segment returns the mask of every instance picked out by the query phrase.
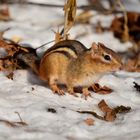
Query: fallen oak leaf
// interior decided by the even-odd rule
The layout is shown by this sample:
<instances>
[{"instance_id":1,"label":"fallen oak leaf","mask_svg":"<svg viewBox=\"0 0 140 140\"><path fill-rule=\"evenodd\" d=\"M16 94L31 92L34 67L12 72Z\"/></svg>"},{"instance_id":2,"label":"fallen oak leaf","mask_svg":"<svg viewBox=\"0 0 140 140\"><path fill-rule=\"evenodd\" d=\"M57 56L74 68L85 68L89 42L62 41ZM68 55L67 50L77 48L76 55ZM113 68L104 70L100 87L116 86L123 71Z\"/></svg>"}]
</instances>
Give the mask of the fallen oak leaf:
<instances>
[{"instance_id":1,"label":"fallen oak leaf","mask_svg":"<svg viewBox=\"0 0 140 140\"><path fill-rule=\"evenodd\" d=\"M13 44L9 44L5 41L1 39L0 40L0 48L6 49L4 50L6 51L8 56L12 56L19 50L18 45Z\"/></svg>"},{"instance_id":2,"label":"fallen oak leaf","mask_svg":"<svg viewBox=\"0 0 140 140\"><path fill-rule=\"evenodd\" d=\"M120 17L116 17L114 18L110 27L110 28L113 32L115 37L119 38L122 42L123 40L125 35L124 31L125 30L124 28L124 24L126 27L127 25L129 30L125 32L129 32L127 34L129 35L126 35L130 37L126 38L133 42L138 43L139 43L140 39L140 23L139 25L140 14L136 12L127 12L125 16L125 17L124 16ZM127 18L127 23L125 23L124 17L125 19L126 16ZM127 41L126 39L125 41Z\"/></svg>"},{"instance_id":3,"label":"fallen oak leaf","mask_svg":"<svg viewBox=\"0 0 140 140\"><path fill-rule=\"evenodd\" d=\"M0 59L0 71L12 71L18 68L19 67L17 63L15 62L17 61L13 61L15 60L10 57L6 57L8 58Z\"/></svg>"},{"instance_id":4,"label":"fallen oak leaf","mask_svg":"<svg viewBox=\"0 0 140 140\"><path fill-rule=\"evenodd\" d=\"M36 51L37 50L32 48L26 47L26 48L21 46L15 42L14 42L10 40L9 39L7 43L5 40L0 39L0 48L3 49L6 55L2 56L0 59L0 71L12 71L18 69L22 69L27 68L27 66L22 59L18 58L21 56L25 56L25 54L28 54L29 58L29 60L34 59L35 55L37 59Z\"/></svg>"},{"instance_id":5,"label":"fallen oak leaf","mask_svg":"<svg viewBox=\"0 0 140 140\"><path fill-rule=\"evenodd\" d=\"M113 90L106 86L101 87L98 83L93 84L89 89L92 90L97 93L102 94L110 94Z\"/></svg>"},{"instance_id":6,"label":"fallen oak leaf","mask_svg":"<svg viewBox=\"0 0 140 140\"><path fill-rule=\"evenodd\" d=\"M131 107L126 107L122 105L120 106L115 107L114 109L110 108L104 100L101 100L98 105L101 110L105 113L104 117L98 115L96 112L92 111L77 111L78 113L89 114L90 114L99 119L102 120L110 122L112 122L117 118L117 114L120 113L126 113L130 111L131 109Z\"/></svg>"},{"instance_id":7,"label":"fallen oak leaf","mask_svg":"<svg viewBox=\"0 0 140 140\"><path fill-rule=\"evenodd\" d=\"M122 105L120 106L118 106L113 109L117 115L117 113L128 113L131 109L132 108L128 106L126 107Z\"/></svg>"},{"instance_id":8,"label":"fallen oak leaf","mask_svg":"<svg viewBox=\"0 0 140 140\"><path fill-rule=\"evenodd\" d=\"M116 118L116 114L112 108L110 108L104 100L101 100L98 105L98 106L101 110L101 111L105 113L104 119L107 121L110 121L111 122L115 120Z\"/></svg>"},{"instance_id":9,"label":"fallen oak leaf","mask_svg":"<svg viewBox=\"0 0 140 140\"><path fill-rule=\"evenodd\" d=\"M27 53L28 52L34 52L35 50L35 49L27 47L26 48L20 45L16 42L15 42L12 40L7 40L6 38L6 41L2 39L0 39L0 48L6 49L4 50L6 51L8 56L12 56L17 53L22 51Z\"/></svg>"},{"instance_id":10,"label":"fallen oak leaf","mask_svg":"<svg viewBox=\"0 0 140 140\"><path fill-rule=\"evenodd\" d=\"M112 109L113 108L110 108L104 100L101 100L98 105L101 110L105 113L104 119L107 121L110 121L111 122L115 120L117 116L118 113L128 113L131 109L131 107L126 107L122 105L120 106L118 106Z\"/></svg>"},{"instance_id":11,"label":"fallen oak leaf","mask_svg":"<svg viewBox=\"0 0 140 140\"><path fill-rule=\"evenodd\" d=\"M107 104L104 100L101 100L98 104L98 106L101 110L102 112L106 113L107 112L111 112L112 110Z\"/></svg>"},{"instance_id":12,"label":"fallen oak leaf","mask_svg":"<svg viewBox=\"0 0 140 140\"><path fill-rule=\"evenodd\" d=\"M112 111L106 112L105 116L104 117L106 121L112 122L116 119L117 115L116 117L116 113L113 109Z\"/></svg>"}]
</instances>

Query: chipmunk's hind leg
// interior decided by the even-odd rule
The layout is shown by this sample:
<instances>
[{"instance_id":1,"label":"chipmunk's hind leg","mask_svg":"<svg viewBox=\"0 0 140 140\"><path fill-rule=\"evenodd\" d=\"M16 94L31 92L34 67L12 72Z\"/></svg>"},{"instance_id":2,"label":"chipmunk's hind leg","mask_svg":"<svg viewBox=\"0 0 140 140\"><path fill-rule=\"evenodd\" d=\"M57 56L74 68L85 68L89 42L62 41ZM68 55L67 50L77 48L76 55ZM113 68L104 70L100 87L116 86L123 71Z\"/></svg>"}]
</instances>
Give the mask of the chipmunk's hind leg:
<instances>
[{"instance_id":1,"label":"chipmunk's hind leg","mask_svg":"<svg viewBox=\"0 0 140 140\"><path fill-rule=\"evenodd\" d=\"M86 98L84 99L87 100L87 97L91 97L91 95L88 89L88 87L83 87L82 90L82 97Z\"/></svg>"},{"instance_id":2,"label":"chipmunk's hind leg","mask_svg":"<svg viewBox=\"0 0 140 140\"><path fill-rule=\"evenodd\" d=\"M58 82L57 78L53 77L49 79L49 85L53 92L59 95L65 95L65 94L64 90L60 89L57 84L57 80Z\"/></svg>"}]
</instances>

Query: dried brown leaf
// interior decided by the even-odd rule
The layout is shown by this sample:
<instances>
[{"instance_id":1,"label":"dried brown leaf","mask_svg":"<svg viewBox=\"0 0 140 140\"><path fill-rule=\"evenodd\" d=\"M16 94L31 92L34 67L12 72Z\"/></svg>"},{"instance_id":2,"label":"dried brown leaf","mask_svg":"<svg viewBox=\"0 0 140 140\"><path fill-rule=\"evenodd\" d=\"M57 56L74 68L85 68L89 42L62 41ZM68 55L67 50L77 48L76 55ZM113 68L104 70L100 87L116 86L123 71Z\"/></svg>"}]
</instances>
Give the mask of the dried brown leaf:
<instances>
[{"instance_id":1,"label":"dried brown leaf","mask_svg":"<svg viewBox=\"0 0 140 140\"><path fill-rule=\"evenodd\" d=\"M110 94L113 90L106 86L101 87L98 83L96 83L92 85L92 90L97 93L102 94ZM91 88L90 87L90 89L91 89Z\"/></svg>"},{"instance_id":2,"label":"dried brown leaf","mask_svg":"<svg viewBox=\"0 0 140 140\"><path fill-rule=\"evenodd\" d=\"M127 38L126 41L128 40L133 42L138 43L140 42L140 26L139 22L140 24L139 18L140 20L140 14L135 12L127 12L126 15L126 17L125 16L119 17L115 17L114 20L113 20L111 25L110 28L114 33L114 35L122 41L124 41L122 40L126 37ZM126 19L125 19L127 16L127 22L125 24L125 21ZM129 29L124 29L127 28ZM128 36L130 37L127 37Z\"/></svg>"},{"instance_id":3,"label":"dried brown leaf","mask_svg":"<svg viewBox=\"0 0 140 140\"><path fill-rule=\"evenodd\" d=\"M105 120L111 122L115 120L116 118L116 112L115 114L114 110L113 110L109 112L106 112L105 117L104 115Z\"/></svg>"},{"instance_id":4,"label":"dried brown leaf","mask_svg":"<svg viewBox=\"0 0 140 140\"><path fill-rule=\"evenodd\" d=\"M84 120L85 123L90 126L94 125L95 120L94 122L93 118L86 118L88 119Z\"/></svg>"},{"instance_id":5,"label":"dried brown leaf","mask_svg":"<svg viewBox=\"0 0 140 140\"><path fill-rule=\"evenodd\" d=\"M118 106L113 109L115 113L128 113L131 109L132 108L128 106L126 107L122 105L120 106ZM140 90L140 85L139 87L139 92Z\"/></svg>"},{"instance_id":6,"label":"dried brown leaf","mask_svg":"<svg viewBox=\"0 0 140 140\"><path fill-rule=\"evenodd\" d=\"M101 100L98 105L98 106L105 114L104 118L105 118L106 121L110 121L110 122L115 120L116 116L116 114L112 108L110 108L104 100Z\"/></svg>"},{"instance_id":7,"label":"dried brown leaf","mask_svg":"<svg viewBox=\"0 0 140 140\"><path fill-rule=\"evenodd\" d=\"M34 54L35 56L35 49L29 48L25 48L12 41L9 42L11 43L9 43L4 40L0 39L0 48L4 49L4 50L6 53L6 55L2 56L0 59L0 72L1 70L4 71L12 71L18 69L25 68L26 65L23 63L24 62L20 60L18 56L21 55L25 55L25 52L27 55L27 53L29 54ZM32 57L33 59L32 55L30 55L30 61L31 59Z\"/></svg>"},{"instance_id":8,"label":"dried brown leaf","mask_svg":"<svg viewBox=\"0 0 140 140\"><path fill-rule=\"evenodd\" d=\"M13 59L6 58L8 59L6 59L0 60L0 71L12 71L16 69L17 67L18 69L18 65L16 61L15 63Z\"/></svg>"},{"instance_id":9,"label":"dried brown leaf","mask_svg":"<svg viewBox=\"0 0 140 140\"><path fill-rule=\"evenodd\" d=\"M67 0L67 2L64 7L65 14L64 25L64 39L68 38L67 37L68 31L70 30L74 23L75 22L76 12L77 7L76 0Z\"/></svg>"},{"instance_id":10,"label":"dried brown leaf","mask_svg":"<svg viewBox=\"0 0 140 140\"><path fill-rule=\"evenodd\" d=\"M115 120L117 116L118 113L126 113L130 111L131 109L131 107L126 107L122 105L120 106L118 106L113 109L109 107L107 103L103 100L101 100L98 105L98 106L101 110L105 114L104 117L98 115L96 112L92 111L78 111L76 112L90 114L99 119L102 120L111 122Z\"/></svg>"},{"instance_id":11,"label":"dried brown leaf","mask_svg":"<svg viewBox=\"0 0 140 140\"><path fill-rule=\"evenodd\" d=\"M98 105L98 106L104 113L112 111L112 110L107 104L104 100L101 100Z\"/></svg>"},{"instance_id":12,"label":"dried brown leaf","mask_svg":"<svg viewBox=\"0 0 140 140\"><path fill-rule=\"evenodd\" d=\"M1 39L0 40L0 48L6 49L4 50L7 52L8 56L12 56L19 50L18 45L9 44L5 41Z\"/></svg>"}]
</instances>

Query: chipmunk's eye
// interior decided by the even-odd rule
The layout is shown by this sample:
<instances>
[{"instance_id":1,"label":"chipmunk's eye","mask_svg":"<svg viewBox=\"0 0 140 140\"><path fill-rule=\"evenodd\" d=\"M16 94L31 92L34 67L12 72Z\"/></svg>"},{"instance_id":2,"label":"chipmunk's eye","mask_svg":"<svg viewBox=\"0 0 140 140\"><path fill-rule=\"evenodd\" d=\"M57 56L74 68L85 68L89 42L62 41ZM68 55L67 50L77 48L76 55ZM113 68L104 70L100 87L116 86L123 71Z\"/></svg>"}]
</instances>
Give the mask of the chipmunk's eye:
<instances>
[{"instance_id":1,"label":"chipmunk's eye","mask_svg":"<svg viewBox=\"0 0 140 140\"><path fill-rule=\"evenodd\" d=\"M112 60L110 59L112 58L108 55L104 55L104 59L108 61Z\"/></svg>"}]
</instances>

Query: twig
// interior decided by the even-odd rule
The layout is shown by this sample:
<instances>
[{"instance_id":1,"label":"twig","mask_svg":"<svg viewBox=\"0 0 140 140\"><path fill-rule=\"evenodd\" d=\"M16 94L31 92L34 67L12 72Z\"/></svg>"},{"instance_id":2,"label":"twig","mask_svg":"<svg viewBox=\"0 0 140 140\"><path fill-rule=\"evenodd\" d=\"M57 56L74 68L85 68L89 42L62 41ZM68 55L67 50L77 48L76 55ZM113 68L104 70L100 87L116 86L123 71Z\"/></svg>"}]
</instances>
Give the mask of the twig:
<instances>
[{"instance_id":1,"label":"twig","mask_svg":"<svg viewBox=\"0 0 140 140\"><path fill-rule=\"evenodd\" d=\"M77 9L88 10L94 10L100 12L104 14L109 14L110 12L110 10L103 8L105 9L101 9L93 5L80 5L82 6L77 6ZM43 3L37 3L31 2L27 2L23 4L33 5L45 7L56 8L64 8L64 5L49 4ZM123 11L119 10L113 10L112 13L123 13ZM7 3L10 4L15 4L16 3L17 5L17 2L10 1L10 2Z\"/></svg>"},{"instance_id":2,"label":"twig","mask_svg":"<svg viewBox=\"0 0 140 140\"><path fill-rule=\"evenodd\" d=\"M101 120L105 120L104 117L98 115L96 112L92 111L77 111L78 113L89 114L90 114L97 118Z\"/></svg>"},{"instance_id":3,"label":"twig","mask_svg":"<svg viewBox=\"0 0 140 140\"><path fill-rule=\"evenodd\" d=\"M2 122L11 127L17 127L17 125L13 122L11 122L7 120L0 119L0 122Z\"/></svg>"}]
</instances>

